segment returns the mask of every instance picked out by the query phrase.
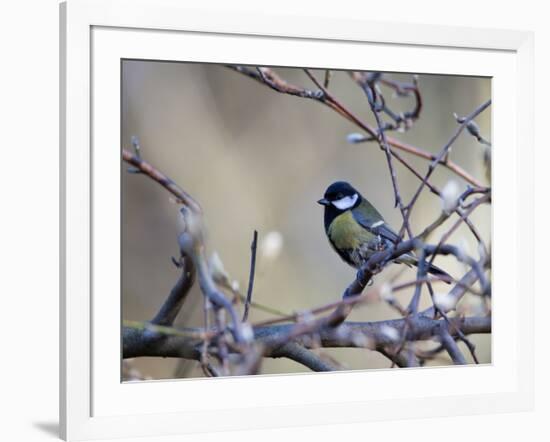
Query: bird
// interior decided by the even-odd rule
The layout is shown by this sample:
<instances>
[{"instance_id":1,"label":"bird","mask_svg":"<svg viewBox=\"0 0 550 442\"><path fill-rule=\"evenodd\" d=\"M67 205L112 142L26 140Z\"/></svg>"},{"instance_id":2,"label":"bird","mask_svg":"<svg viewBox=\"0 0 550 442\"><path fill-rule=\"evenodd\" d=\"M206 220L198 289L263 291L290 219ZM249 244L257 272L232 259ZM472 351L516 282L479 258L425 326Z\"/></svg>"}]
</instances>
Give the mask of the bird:
<instances>
[{"instance_id":1,"label":"bird","mask_svg":"<svg viewBox=\"0 0 550 442\"><path fill-rule=\"evenodd\" d=\"M344 261L355 269L360 270L363 264L375 253L384 250L400 241L400 238L371 203L365 198L352 185L345 181L336 181L327 188L323 197L316 202L324 206L324 228L329 241L332 247ZM410 266L418 266L418 258L411 253L407 253L396 258L393 262ZM428 267L427 272L436 275L443 276L449 279L450 277L445 271L432 264Z\"/></svg>"}]
</instances>

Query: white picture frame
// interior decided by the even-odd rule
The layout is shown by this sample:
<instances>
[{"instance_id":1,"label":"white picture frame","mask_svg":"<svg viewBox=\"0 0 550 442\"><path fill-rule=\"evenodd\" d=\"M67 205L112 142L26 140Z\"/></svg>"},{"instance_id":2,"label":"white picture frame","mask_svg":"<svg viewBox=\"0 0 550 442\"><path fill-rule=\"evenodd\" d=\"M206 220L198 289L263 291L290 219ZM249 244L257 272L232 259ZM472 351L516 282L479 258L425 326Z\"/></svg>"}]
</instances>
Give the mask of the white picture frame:
<instances>
[{"instance_id":1,"label":"white picture frame","mask_svg":"<svg viewBox=\"0 0 550 442\"><path fill-rule=\"evenodd\" d=\"M61 5L62 80L61 177L61 367L60 417L62 437L68 440L165 435L198 432L355 422L382 419L528 410L533 404L533 229L522 229L519 241L520 224L533 219L533 35L528 32L452 28L439 26L235 13L228 10L213 12L190 8L181 2L165 0L111 1L71 0ZM119 252L106 253L117 242L119 193L111 191L119 178L119 150L101 148L119 142L120 58L251 63L261 65L301 65L307 52L307 65L315 66L322 60L336 68L352 67L345 48L352 46L376 55L375 62L354 61L354 69L487 75L493 76L493 141L499 148L494 157L494 305L493 362L489 366L416 370L352 372L323 375L296 375L214 380L169 381L123 384L119 383L120 327L119 283ZM222 397L238 397L238 401L209 401L214 392ZM102 180L95 179L99 163ZM193 397L194 401L181 401L183 396ZM384 56L389 50L399 57ZM240 418L246 410L247 422Z\"/></svg>"}]
</instances>

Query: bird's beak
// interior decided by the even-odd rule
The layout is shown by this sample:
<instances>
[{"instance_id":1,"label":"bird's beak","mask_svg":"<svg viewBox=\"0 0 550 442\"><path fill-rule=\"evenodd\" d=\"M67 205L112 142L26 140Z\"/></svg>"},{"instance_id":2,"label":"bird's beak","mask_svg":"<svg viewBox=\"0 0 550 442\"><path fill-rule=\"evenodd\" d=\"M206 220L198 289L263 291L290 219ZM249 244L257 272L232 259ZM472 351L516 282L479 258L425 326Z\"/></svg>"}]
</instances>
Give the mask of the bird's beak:
<instances>
[{"instance_id":1,"label":"bird's beak","mask_svg":"<svg viewBox=\"0 0 550 442\"><path fill-rule=\"evenodd\" d=\"M317 201L317 203L321 205L326 206L330 204L330 201L325 198L323 198Z\"/></svg>"}]
</instances>

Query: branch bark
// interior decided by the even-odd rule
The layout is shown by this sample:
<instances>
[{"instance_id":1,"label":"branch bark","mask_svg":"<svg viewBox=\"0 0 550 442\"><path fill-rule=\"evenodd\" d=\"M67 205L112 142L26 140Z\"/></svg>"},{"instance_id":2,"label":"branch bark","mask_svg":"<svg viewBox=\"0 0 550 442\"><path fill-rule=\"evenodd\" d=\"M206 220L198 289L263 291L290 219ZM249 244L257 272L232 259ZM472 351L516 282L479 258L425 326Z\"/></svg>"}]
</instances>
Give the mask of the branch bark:
<instances>
[{"instance_id":1,"label":"branch bark","mask_svg":"<svg viewBox=\"0 0 550 442\"><path fill-rule=\"evenodd\" d=\"M407 342L440 338L442 328L449 334L445 338L457 336L458 329L465 335L491 333L491 317L450 318L448 325L444 319L434 319L421 313L408 318L409 326L405 318L401 319L371 322L346 322L336 328L327 325L315 331L319 346L329 348L368 348L388 355L387 349L398 345L395 336L400 336L406 331ZM131 358L145 356L171 357L200 360L203 329L197 328L177 329L165 327L161 328L152 328L145 324L131 324L123 327L123 358ZM285 341L297 324L282 324L254 328L254 341L262 347L264 357L289 357L311 368L322 370L328 369L330 364L317 360L310 354L299 349L296 345L309 349L313 348L310 331L295 336L289 341ZM387 332L394 329L396 335Z\"/></svg>"},{"instance_id":2,"label":"branch bark","mask_svg":"<svg viewBox=\"0 0 550 442\"><path fill-rule=\"evenodd\" d=\"M185 191L175 183L175 182L138 156L133 154L125 149L122 149L122 154L123 160L135 167L140 172L148 176L174 195L177 199L180 202L196 213L201 213L202 211L200 204Z\"/></svg>"},{"instance_id":3,"label":"branch bark","mask_svg":"<svg viewBox=\"0 0 550 442\"><path fill-rule=\"evenodd\" d=\"M190 258L182 257L181 260L181 275L176 284L171 291L168 297L161 307L159 311L151 321L152 324L167 326L172 325L182 306L186 299L188 293L194 283L196 274L194 266Z\"/></svg>"},{"instance_id":4,"label":"branch bark","mask_svg":"<svg viewBox=\"0 0 550 442\"><path fill-rule=\"evenodd\" d=\"M316 372L336 371L337 368L303 346L294 342L290 342L272 352L269 356L272 357L284 357L290 359L307 367Z\"/></svg>"}]
</instances>

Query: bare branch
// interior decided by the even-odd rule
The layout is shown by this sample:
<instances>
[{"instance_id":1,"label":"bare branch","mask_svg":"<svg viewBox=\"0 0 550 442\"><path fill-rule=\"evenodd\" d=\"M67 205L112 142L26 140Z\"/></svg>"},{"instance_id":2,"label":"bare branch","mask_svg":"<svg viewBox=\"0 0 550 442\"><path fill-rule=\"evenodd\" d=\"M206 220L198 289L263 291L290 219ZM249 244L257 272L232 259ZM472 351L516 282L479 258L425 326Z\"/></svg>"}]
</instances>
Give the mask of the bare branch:
<instances>
[{"instance_id":1,"label":"bare branch","mask_svg":"<svg viewBox=\"0 0 550 442\"><path fill-rule=\"evenodd\" d=\"M172 325L182 306L195 280L196 273L190 258L182 257L181 260L181 275L174 287L156 315L151 321L152 324L168 326L168 325Z\"/></svg>"},{"instance_id":2,"label":"bare branch","mask_svg":"<svg viewBox=\"0 0 550 442\"><path fill-rule=\"evenodd\" d=\"M276 357L285 357L301 364L309 368L313 371L320 372L337 370L337 368L331 364L323 360L316 354L302 346L294 342L290 342L277 349L267 356Z\"/></svg>"},{"instance_id":3,"label":"bare branch","mask_svg":"<svg viewBox=\"0 0 550 442\"><path fill-rule=\"evenodd\" d=\"M356 117L348 108L343 105L330 94L324 86L318 83L321 94L289 84L278 76L274 77L273 70L270 70L270 78L263 76L254 73L247 67L229 65L228 68L245 75L253 79L270 87L278 92L316 100L328 106L357 126L369 134L373 139L377 139L376 130ZM419 157L432 161L436 159L434 155L421 149L388 136L387 140L388 144L398 149ZM482 187L483 184L460 167L451 161L447 161L442 165L451 170L456 174L471 184L477 187Z\"/></svg>"},{"instance_id":4,"label":"bare branch","mask_svg":"<svg viewBox=\"0 0 550 442\"><path fill-rule=\"evenodd\" d=\"M204 336L204 329L179 329L172 333L166 333L163 329L150 329L146 326L138 326L128 323L123 329L123 357L154 356L173 357L199 360L201 340L198 336ZM318 344L325 348L335 348L342 347L380 349L386 352L386 348L396 346L396 341L385 331L390 328L402 333L406 323L404 319L370 322L346 322L335 328L327 325L314 331L319 337ZM419 314L410 318L410 325L407 335L407 341L428 340L439 337L441 323L451 337L452 330L459 330L466 335L491 332L491 317L450 318L451 327L447 328L447 323L443 320L438 320ZM263 347L263 355L267 357L278 357L273 352L282 347L281 343L295 328L296 324L277 325L254 328L254 340ZM311 331L296 335L288 342L294 342L306 348L311 348L311 341L308 337Z\"/></svg>"},{"instance_id":5,"label":"bare branch","mask_svg":"<svg viewBox=\"0 0 550 442\"><path fill-rule=\"evenodd\" d=\"M122 148L122 158L128 163L132 165L140 171L145 174L158 183L175 196L177 200L195 212L200 213L202 212L200 205L186 192L173 181L148 163L137 156Z\"/></svg>"},{"instance_id":6,"label":"bare branch","mask_svg":"<svg viewBox=\"0 0 550 442\"><path fill-rule=\"evenodd\" d=\"M487 316L469 317L449 314L467 291L479 295L488 303L491 295L491 286L487 271L490 267L490 254L478 230L469 218L478 207L491 201L491 191L449 159L449 151L464 129L477 138L481 136L473 119L491 105L490 99L466 117L456 119L460 125L437 155L388 137L386 131L406 129L419 117L423 104L416 77L411 84L394 81L379 73L352 73L352 78L363 88L376 123L374 128L364 122L328 90L332 71L325 70L324 81L317 78L309 68L303 71L315 86L311 89L289 83L269 67L227 66L278 92L319 102L333 110L366 133L369 140L375 140L385 155L391 178L395 204L401 212L403 222L398 240L370 256L362 265L344 292L342 300L312 309L305 313L288 315L262 322L252 326L247 322L254 288L258 234L255 230L251 247L249 279L246 297L237 290L218 259L219 265L206 259L206 242L202 210L199 204L177 184L141 158L138 141L134 142L135 155L123 149L122 158L132 166L131 172L144 174L165 188L184 206L181 210L185 223L184 231L178 236L180 259L174 261L183 272L152 322L138 323L125 321L123 328L123 358L146 356L173 357L199 361L206 376L258 374L263 357L285 357L316 371L333 371L341 368L340 363L311 350L332 347L362 348L379 352L400 367L418 366L442 351L446 351L455 364L465 364L466 360L456 341L464 341L476 363L475 347L466 336L477 333L491 333L490 305L486 304ZM406 309L398 302L382 297L402 315L401 319L371 322L345 322L353 307L367 302L373 295L362 292L379 272L404 254L416 254L418 261L415 281L389 285L391 290L401 290L410 286L412 296ZM439 196L449 194L440 190L429 181L438 166L445 167L471 184L454 204L446 204L440 216L415 236L409 223L411 212L424 188ZM204 302L204 323L202 328L177 329L172 326L196 277L199 283ZM459 278L443 275L429 276L428 271L436 256L451 255L458 261L467 265L470 269ZM448 241L462 223L466 224L478 242L480 259L476 260ZM409 203L404 206L398 183L395 161L399 162L421 182ZM382 92L388 87L398 96L414 98L414 106L406 112L397 113L390 108ZM454 214L459 215L436 244L427 244L427 238ZM422 175L399 151L405 152L430 161L427 172ZM454 287L440 298L434 295L432 284L437 281L453 283ZM441 342L437 351L425 352L417 350L417 342L428 340ZM418 312L424 283L428 288L433 306ZM242 320L238 316L239 299L244 300ZM473 289L478 281L481 290ZM405 231L410 238L404 241Z\"/></svg>"},{"instance_id":7,"label":"bare branch","mask_svg":"<svg viewBox=\"0 0 550 442\"><path fill-rule=\"evenodd\" d=\"M394 206L399 208L404 221L405 229L411 239L413 234L407 217L397 181L397 174L392 161L392 150L389 146L385 132L386 128L381 119L379 113L382 111L389 111L381 94L377 94L375 81L369 81L366 77L365 80L357 79L366 95L377 125L378 141L381 148L385 153L386 158L391 178L394 195ZM377 95L382 101L382 105L377 104ZM400 120L395 115L394 120ZM355 78L358 77L351 75Z\"/></svg>"},{"instance_id":8,"label":"bare branch","mask_svg":"<svg viewBox=\"0 0 550 442\"><path fill-rule=\"evenodd\" d=\"M258 231L254 230L253 240L251 246L251 259L249 276L249 280L246 299L245 301L243 317L242 321L245 322L247 321L249 310L251 304L254 282L256 262L256 256L258 236Z\"/></svg>"},{"instance_id":9,"label":"bare branch","mask_svg":"<svg viewBox=\"0 0 550 442\"><path fill-rule=\"evenodd\" d=\"M465 118L462 124L457 129L453 135L430 164L425 177L420 184L407 207L407 213L403 223L402 231L403 230L410 217L410 213L427 182L437 166L437 165L441 164L445 165L449 163L449 161L446 157L451 147L462 132L468 123L470 121L490 106L492 100L489 100L481 105Z\"/></svg>"},{"instance_id":10,"label":"bare branch","mask_svg":"<svg viewBox=\"0 0 550 442\"><path fill-rule=\"evenodd\" d=\"M457 365L466 365L466 360L454 339L453 339L446 326L442 325L438 328L440 329L439 336L442 344L449 354L453 362Z\"/></svg>"},{"instance_id":11,"label":"bare branch","mask_svg":"<svg viewBox=\"0 0 550 442\"><path fill-rule=\"evenodd\" d=\"M216 309L222 308L226 310L230 316L233 327L232 332L237 342L242 343L246 341L242 334L240 321L231 303L216 286L209 271L206 258L204 252L204 247L198 235L193 235L188 232L184 232L178 237L181 253L190 256L197 270L199 284L204 295L208 297L210 301ZM191 221L193 224L195 221Z\"/></svg>"}]
</instances>

